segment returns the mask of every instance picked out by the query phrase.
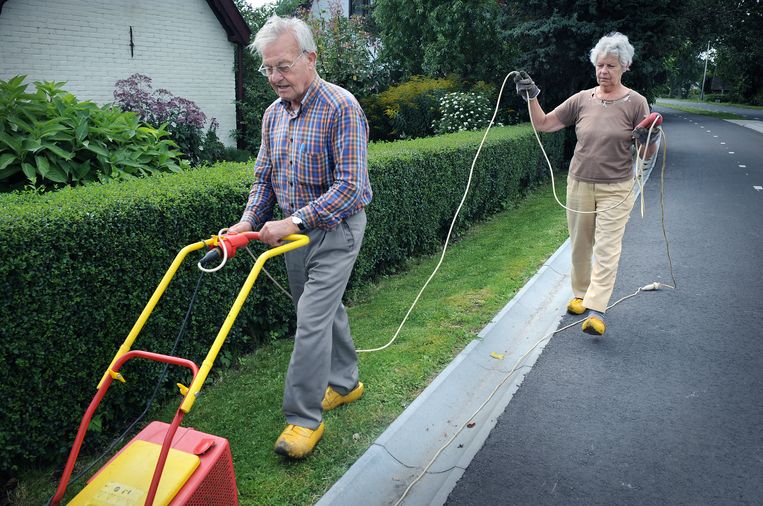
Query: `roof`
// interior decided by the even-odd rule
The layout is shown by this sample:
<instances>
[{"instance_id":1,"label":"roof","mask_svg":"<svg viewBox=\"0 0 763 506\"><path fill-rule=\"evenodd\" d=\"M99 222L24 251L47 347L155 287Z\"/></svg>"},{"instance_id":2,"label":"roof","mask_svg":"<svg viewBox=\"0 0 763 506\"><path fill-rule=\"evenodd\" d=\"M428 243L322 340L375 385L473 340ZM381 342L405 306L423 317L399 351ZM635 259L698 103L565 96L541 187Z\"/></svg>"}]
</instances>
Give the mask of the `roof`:
<instances>
[{"instance_id":1,"label":"roof","mask_svg":"<svg viewBox=\"0 0 763 506\"><path fill-rule=\"evenodd\" d=\"M245 45L249 43L251 36L251 32L247 24L235 4L233 0L207 0L207 2L224 28L228 36L229 41ZM2 4L4 0L0 0L0 8Z\"/></svg>"},{"instance_id":2,"label":"roof","mask_svg":"<svg viewBox=\"0 0 763 506\"><path fill-rule=\"evenodd\" d=\"M233 0L207 0L207 2L226 32L229 41L244 45L248 44L251 37L251 32L248 26L235 4ZM0 0L0 15L2 12L2 7L7 0Z\"/></svg>"}]
</instances>

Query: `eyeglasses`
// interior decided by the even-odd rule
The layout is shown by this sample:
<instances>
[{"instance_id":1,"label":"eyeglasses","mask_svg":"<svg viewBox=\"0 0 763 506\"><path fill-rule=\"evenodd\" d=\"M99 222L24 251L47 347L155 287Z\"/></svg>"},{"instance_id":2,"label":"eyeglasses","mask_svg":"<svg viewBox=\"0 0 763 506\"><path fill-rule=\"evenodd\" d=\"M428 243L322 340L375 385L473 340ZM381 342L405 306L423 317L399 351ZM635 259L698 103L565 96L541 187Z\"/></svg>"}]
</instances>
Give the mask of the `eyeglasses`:
<instances>
[{"instance_id":1,"label":"eyeglasses","mask_svg":"<svg viewBox=\"0 0 763 506\"><path fill-rule=\"evenodd\" d=\"M299 58L305 55L307 51L303 51L290 65L282 64L274 67L270 66L261 65L258 70L263 76L268 77L272 75L277 70L280 74L285 75L292 71L292 67L298 62Z\"/></svg>"}]
</instances>

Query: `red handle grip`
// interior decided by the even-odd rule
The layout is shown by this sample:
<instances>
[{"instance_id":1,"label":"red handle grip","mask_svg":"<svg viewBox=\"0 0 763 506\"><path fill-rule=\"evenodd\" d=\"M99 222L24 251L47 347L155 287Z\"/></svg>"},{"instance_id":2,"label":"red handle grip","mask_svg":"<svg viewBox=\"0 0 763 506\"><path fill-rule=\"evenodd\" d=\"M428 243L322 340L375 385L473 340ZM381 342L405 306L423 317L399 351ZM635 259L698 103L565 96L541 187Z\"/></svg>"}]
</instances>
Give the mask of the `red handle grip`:
<instances>
[{"instance_id":1,"label":"red handle grip","mask_svg":"<svg viewBox=\"0 0 763 506\"><path fill-rule=\"evenodd\" d=\"M249 241L259 239L259 233L257 232L248 231L248 232L225 234L221 236L218 247L224 248L226 249L228 258L232 258L235 256L237 249L248 244Z\"/></svg>"},{"instance_id":2,"label":"red handle grip","mask_svg":"<svg viewBox=\"0 0 763 506\"><path fill-rule=\"evenodd\" d=\"M652 112L637 125L637 128L649 128L653 125L655 127L660 126L663 120L663 118L660 114L656 112Z\"/></svg>"}]
</instances>

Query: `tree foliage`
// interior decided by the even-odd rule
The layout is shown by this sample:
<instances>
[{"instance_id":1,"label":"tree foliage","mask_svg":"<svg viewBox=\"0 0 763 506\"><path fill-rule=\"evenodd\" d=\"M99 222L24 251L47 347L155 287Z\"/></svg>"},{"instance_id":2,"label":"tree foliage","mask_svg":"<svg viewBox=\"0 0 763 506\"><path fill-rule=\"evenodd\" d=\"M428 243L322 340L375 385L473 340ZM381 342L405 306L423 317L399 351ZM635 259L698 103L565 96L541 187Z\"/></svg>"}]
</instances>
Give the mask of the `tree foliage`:
<instances>
[{"instance_id":1,"label":"tree foliage","mask_svg":"<svg viewBox=\"0 0 763 506\"><path fill-rule=\"evenodd\" d=\"M717 75L732 85L741 100L763 106L763 45L759 42L763 32L763 7L759 0L741 0L727 1L716 7L716 20L718 24L716 43L718 51L717 64Z\"/></svg>"},{"instance_id":2,"label":"tree foliage","mask_svg":"<svg viewBox=\"0 0 763 506\"><path fill-rule=\"evenodd\" d=\"M512 55L511 44L503 32L502 25L506 18L507 7L495 0L452 1L424 0L378 0L374 6L373 16L383 45L382 56L399 71L399 76L405 78L414 75L426 75L432 77L442 77L452 74L459 74L469 81L487 80L492 81L502 77L503 67Z\"/></svg>"},{"instance_id":3,"label":"tree foliage","mask_svg":"<svg viewBox=\"0 0 763 506\"><path fill-rule=\"evenodd\" d=\"M338 1L334 0L330 3L328 17L312 17L304 10L302 14L312 30L316 42L318 55L316 69L323 78L346 89L359 98L383 91L388 84L388 68L376 57L379 47L379 40L366 30L365 24L362 19L356 16L349 18L345 16Z\"/></svg>"},{"instance_id":4,"label":"tree foliage","mask_svg":"<svg viewBox=\"0 0 763 506\"><path fill-rule=\"evenodd\" d=\"M615 0L600 2L594 0L572 1L530 0L515 4L515 22L511 32L521 50L521 63L543 90L542 99L549 107L555 106L575 92L595 84L595 74L589 59L589 52L601 37L613 31L618 31L628 36L635 49L634 60L630 70L623 78L624 84L638 91L652 101L656 96L657 86L668 78L662 59L671 53L685 40L680 35L685 21L677 14L685 9L691 0L638 2L630 0Z\"/></svg>"}]
</instances>

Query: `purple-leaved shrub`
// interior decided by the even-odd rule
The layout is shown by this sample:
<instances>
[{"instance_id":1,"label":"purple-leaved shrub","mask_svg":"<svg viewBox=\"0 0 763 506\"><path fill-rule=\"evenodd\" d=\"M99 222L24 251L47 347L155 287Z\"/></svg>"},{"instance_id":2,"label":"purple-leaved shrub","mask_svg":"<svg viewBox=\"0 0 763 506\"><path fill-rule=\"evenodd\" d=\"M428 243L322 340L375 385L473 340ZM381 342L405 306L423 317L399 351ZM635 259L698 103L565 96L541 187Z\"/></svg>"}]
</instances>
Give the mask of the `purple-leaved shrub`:
<instances>
[{"instance_id":1,"label":"purple-leaved shrub","mask_svg":"<svg viewBox=\"0 0 763 506\"><path fill-rule=\"evenodd\" d=\"M136 73L125 79L115 82L114 100L117 105L124 110L136 112L142 121L154 126L164 124L181 151L193 166L204 162L214 162L223 148L216 133L219 123L213 117L206 132L204 130L207 118L195 102L182 97L175 96L166 89L153 89L151 77Z\"/></svg>"}]
</instances>

